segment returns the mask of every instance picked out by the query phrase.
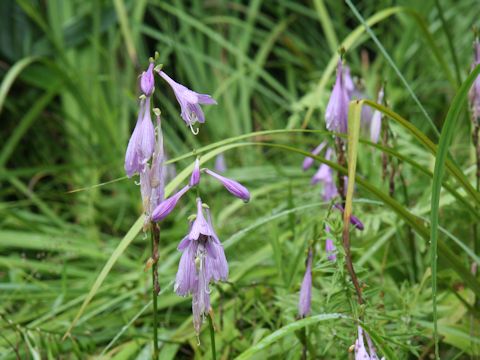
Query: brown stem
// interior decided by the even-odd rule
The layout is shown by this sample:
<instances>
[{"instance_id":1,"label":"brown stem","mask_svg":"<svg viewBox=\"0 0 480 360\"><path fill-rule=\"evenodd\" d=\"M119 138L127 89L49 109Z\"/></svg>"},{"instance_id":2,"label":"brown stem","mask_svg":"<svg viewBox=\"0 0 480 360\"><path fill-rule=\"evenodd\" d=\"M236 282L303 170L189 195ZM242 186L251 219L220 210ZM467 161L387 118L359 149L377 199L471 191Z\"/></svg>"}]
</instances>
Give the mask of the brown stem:
<instances>
[{"instance_id":1,"label":"brown stem","mask_svg":"<svg viewBox=\"0 0 480 360\"><path fill-rule=\"evenodd\" d=\"M153 240L152 252L152 256L153 264L152 264L154 288L155 293L158 295L161 289L160 288L158 276L158 267L159 253L160 231L159 225L155 224L152 224Z\"/></svg>"},{"instance_id":2,"label":"brown stem","mask_svg":"<svg viewBox=\"0 0 480 360\"><path fill-rule=\"evenodd\" d=\"M350 248L349 227L350 222L348 218L344 223L343 236L343 244L345 255L346 266L356 291L357 296L357 300L360 305L363 304L363 300L361 288L356 274L353 265Z\"/></svg>"}]
</instances>

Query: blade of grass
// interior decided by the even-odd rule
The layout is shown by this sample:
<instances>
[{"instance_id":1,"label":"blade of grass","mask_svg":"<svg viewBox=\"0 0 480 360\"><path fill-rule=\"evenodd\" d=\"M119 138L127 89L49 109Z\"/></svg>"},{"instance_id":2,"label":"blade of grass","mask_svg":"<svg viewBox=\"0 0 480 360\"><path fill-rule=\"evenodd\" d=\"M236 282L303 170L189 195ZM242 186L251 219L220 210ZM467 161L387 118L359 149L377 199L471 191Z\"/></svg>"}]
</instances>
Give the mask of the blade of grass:
<instances>
[{"instance_id":1,"label":"blade of grass","mask_svg":"<svg viewBox=\"0 0 480 360\"><path fill-rule=\"evenodd\" d=\"M440 198L441 185L445 170L448 152L455 128L456 121L462 109L470 88L480 72L480 65L477 65L464 82L455 96L449 108L442 130L439 142L437 155L435 160L434 175L432 185L431 210L431 226L430 241L431 245L430 252L430 257L432 272L432 286L433 308L433 333L435 345L435 355L438 360L439 358L437 314L437 255L438 233L439 218Z\"/></svg>"},{"instance_id":2,"label":"blade of grass","mask_svg":"<svg viewBox=\"0 0 480 360\"><path fill-rule=\"evenodd\" d=\"M332 54L336 54L338 47L338 40L336 36L334 28L324 2L323 0L314 0L314 5L321 25L323 29Z\"/></svg>"}]
</instances>

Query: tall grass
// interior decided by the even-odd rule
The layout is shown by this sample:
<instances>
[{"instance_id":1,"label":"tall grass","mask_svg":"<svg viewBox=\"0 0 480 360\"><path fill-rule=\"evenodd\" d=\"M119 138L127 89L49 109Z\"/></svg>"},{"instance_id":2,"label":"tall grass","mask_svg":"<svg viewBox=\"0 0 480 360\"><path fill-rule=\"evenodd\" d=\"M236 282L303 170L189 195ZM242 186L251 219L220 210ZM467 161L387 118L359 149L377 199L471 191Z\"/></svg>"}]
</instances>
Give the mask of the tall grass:
<instances>
[{"instance_id":1,"label":"tall grass","mask_svg":"<svg viewBox=\"0 0 480 360\"><path fill-rule=\"evenodd\" d=\"M470 138L471 127L465 99L471 59L472 26L479 23L480 7L472 0L427 2L378 0L345 3L337 1L199 1L113 0L69 1L7 0L0 2L0 121L0 358L56 359L61 358L147 359L151 357L152 311L150 296L151 276L142 270L149 256L149 240L142 232L142 210L138 186L124 177L123 162L126 146L136 118L138 74L147 66L147 59L157 50L165 69L190 88L213 95L220 105L206 108L207 122L197 137L189 136L171 92L156 90L155 100L162 109L166 152L176 171L166 190L170 193L189 176L195 152L211 167L217 154L225 153L229 175L250 187L253 199L247 206L226 196L214 182L203 183L231 269L229 282L216 286L212 294L215 315L217 359L256 358L300 359L305 346L310 358L346 359L355 340L358 315L382 354L389 358L428 358L435 353L434 328L438 331L439 354L442 359L476 358L480 357L479 310L473 299L480 297L480 283L469 267L479 261L477 231L480 195L475 187L475 160ZM353 288L343 266L341 253L337 263L330 263L322 250L314 262L312 316L301 320L295 318L307 244L313 239L325 240L323 226L330 205L322 201L317 187L309 186L311 173L301 172L301 161L316 144L333 136L325 130L324 112L333 83L338 46L345 47L347 61L369 100L355 105L376 108L385 114L393 137L390 146L372 144L365 129L360 130L356 155L356 186L351 209L366 224L364 232L350 232L353 260L366 305L355 305ZM192 193L162 226L159 267L161 291L158 301L160 359L208 358L212 355L207 325L201 333L199 346L191 322L191 301L174 295L173 282L179 258L177 244L186 231L186 217L194 211ZM382 178L382 153L388 154L397 168L394 193ZM343 223L339 212L327 217L339 249ZM387 82L387 106L372 102L381 83ZM319 157L314 158L347 175L348 169Z\"/></svg>"}]
</instances>

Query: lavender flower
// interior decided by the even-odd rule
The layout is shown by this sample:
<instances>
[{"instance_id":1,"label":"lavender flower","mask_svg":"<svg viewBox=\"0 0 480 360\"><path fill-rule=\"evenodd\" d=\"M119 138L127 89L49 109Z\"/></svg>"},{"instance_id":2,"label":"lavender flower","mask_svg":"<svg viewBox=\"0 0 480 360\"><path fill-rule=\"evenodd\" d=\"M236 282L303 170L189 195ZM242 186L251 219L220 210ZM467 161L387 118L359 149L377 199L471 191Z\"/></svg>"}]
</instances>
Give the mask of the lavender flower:
<instances>
[{"instance_id":1,"label":"lavender flower","mask_svg":"<svg viewBox=\"0 0 480 360\"><path fill-rule=\"evenodd\" d=\"M164 192L166 177L165 155L163 145L163 136L161 127L161 123L160 112L158 109L153 109L156 114L157 122L157 140L155 145L155 149L153 157L150 172L150 184L151 188L150 201L150 208L147 214L148 215L152 214L154 210L164 198Z\"/></svg>"},{"instance_id":2,"label":"lavender flower","mask_svg":"<svg viewBox=\"0 0 480 360\"><path fill-rule=\"evenodd\" d=\"M355 89L355 86L353 80L351 76L350 69L348 66L345 66L343 70L343 81L345 89L349 98L350 99Z\"/></svg>"},{"instance_id":3,"label":"lavender flower","mask_svg":"<svg viewBox=\"0 0 480 360\"><path fill-rule=\"evenodd\" d=\"M204 315L207 314L210 308L210 292L209 285L211 281L227 280L228 276L228 265L223 248L213 228L210 212L206 209L207 218L206 222L210 235L200 234L197 239L191 239L191 231L180 243L178 248L182 253L176 278L174 289L177 294L181 296L192 294L192 308L194 327L199 334ZM200 207L201 217L204 218L201 202L197 200L197 204L200 203ZM197 219L200 217L197 212ZM196 225L191 224L191 228Z\"/></svg>"},{"instance_id":4,"label":"lavender flower","mask_svg":"<svg viewBox=\"0 0 480 360\"><path fill-rule=\"evenodd\" d=\"M216 156L215 161L214 169L218 172L221 173L223 173L228 170L227 169L225 157L223 153L221 153Z\"/></svg>"},{"instance_id":5,"label":"lavender flower","mask_svg":"<svg viewBox=\"0 0 480 360\"><path fill-rule=\"evenodd\" d=\"M303 171L305 171L311 167L314 163L314 159L311 157L307 156L304 160L302 165L303 169ZM328 142L324 141L311 151L311 154L316 156L317 155L320 153L327 144L327 143Z\"/></svg>"},{"instance_id":6,"label":"lavender flower","mask_svg":"<svg viewBox=\"0 0 480 360\"><path fill-rule=\"evenodd\" d=\"M480 76L478 76L469 92L469 96L470 104L472 110L473 118L477 122L480 117ZM480 43L478 37L474 43L474 59L472 65L472 69L480 63Z\"/></svg>"},{"instance_id":7,"label":"lavender flower","mask_svg":"<svg viewBox=\"0 0 480 360\"><path fill-rule=\"evenodd\" d=\"M310 313L311 309L311 301L312 279L312 259L313 255L311 249L309 249L307 260L306 270L304 276L301 286L299 299L298 310L300 318L306 317Z\"/></svg>"},{"instance_id":8,"label":"lavender flower","mask_svg":"<svg viewBox=\"0 0 480 360\"><path fill-rule=\"evenodd\" d=\"M364 226L363 224L356 216L352 215L350 217L350 222L353 226L359 230L364 230ZM334 205L334 207L343 213L344 211L344 210L343 206L337 203L337 204Z\"/></svg>"},{"instance_id":9,"label":"lavender flower","mask_svg":"<svg viewBox=\"0 0 480 360\"><path fill-rule=\"evenodd\" d=\"M170 85L181 108L181 117L190 128L195 135L199 132L193 129L193 125L197 122L201 123L205 123L205 116L199 104L203 104L212 105L217 103L210 95L197 93L176 82L164 72L160 70L158 73Z\"/></svg>"},{"instance_id":10,"label":"lavender flower","mask_svg":"<svg viewBox=\"0 0 480 360\"><path fill-rule=\"evenodd\" d=\"M333 171L330 166L327 165L322 163L317 171L314 175L311 180L311 184L314 185L320 182L326 182L332 177ZM330 160L333 153L333 152L332 148L327 148L326 152L325 157L326 160Z\"/></svg>"},{"instance_id":11,"label":"lavender flower","mask_svg":"<svg viewBox=\"0 0 480 360\"><path fill-rule=\"evenodd\" d=\"M140 102L139 112L135 128L131 136L127 147L125 159L125 163L124 167L128 177L132 177L134 173L140 173L144 167L141 164L140 155L137 149L137 140L139 132L140 125L142 121L145 110L145 101L143 98Z\"/></svg>"},{"instance_id":12,"label":"lavender flower","mask_svg":"<svg viewBox=\"0 0 480 360\"><path fill-rule=\"evenodd\" d=\"M179 199L190 189L190 185L186 185L186 186L177 192L177 193L161 202L154 210L151 217L152 221L157 222L163 220L175 207Z\"/></svg>"},{"instance_id":13,"label":"lavender flower","mask_svg":"<svg viewBox=\"0 0 480 360\"><path fill-rule=\"evenodd\" d=\"M378 356L376 353L375 348L372 342L368 333L365 333L365 337L366 337L370 353L367 350L364 343L363 334L363 330L359 324L358 329L358 336L355 342L355 360L379 360ZM385 360L383 356L381 360Z\"/></svg>"},{"instance_id":14,"label":"lavender flower","mask_svg":"<svg viewBox=\"0 0 480 360\"><path fill-rule=\"evenodd\" d=\"M238 182L228 178L222 176L206 168L205 172L209 175L220 181L225 188L233 195L241 199L245 202L248 202L250 199L250 194L247 188Z\"/></svg>"},{"instance_id":15,"label":"lavender flower","mask_svg":"<svg viewBox=\"0 0 480 360\"><path fill-rule=\"evenodd\" d=\"M379 139L382 123L381 124L382 114L377 110L376 109L371 119L370 128L370 138L372 142L377 143ZM383 86L379 91L377 99L377 103L382 104L384 95Z\"/></svg>"},{"instance_id":16,"label":"lavender flower","mask_svg":"<svg viewBox=\"0 0 480 360\"><path fill-rule=\"evenodd\" d=\"M327 237L326 239L325 248L327 256L327 257L330 261L335 262L336 260L336 248L333 242L333 240ZM330 229L328 225L327 225L325 229L327 233L330 233Z\"/></svg>"},{"instance_id":17,"label":"lavender flower","mask_svg":"<svg viewBox=\"0 0 480 360\"><path fill-rule=\"evenodd\" d=\"M154 87L154 75L153 73L154 63L152 62L151 61L146 71L143 72L140 79L140 87L143 93L148 97L153 93Z\"/></svg>"},{"instance_id":18,"label":"lavender flower","mask_svg":"<svg viewBox=\"0 0 480 360\"><path fill-rule=\"evenodd\" d=\"M198 184L200 180L200 163L198 157L195 161L194 167L190 180L189 185L193 187L194 186Z\"/></svg>"},{"instance_id":19,"label":"lavender flower","mask_svg":"<svg viewBox=\"0 0 480 360\"><path fill-rule=\"evenodd\" d=\"M343 133L347 133L348 123L348 109L349 97L343 80L342 61L339 59L337 70L336 81L327 106L325 115L326 121L326 126L328 130Z\"/></svg>"},{"instance_id":20,"label":"lavender flower","mask_svg":"<svg viewBox=\"0 0 480 360\"><path fill-rule=\"evenodd\" d=\"M197 206L197 212L196 217L194 221L190 230L189 237L190 240L199 240L200 235L209 236L213 235L212 229L207 222L203 214L203 205L200 197L196 198Z\"/></svg>"},{"instance_id":21,"label":"lavender flower","mask_svg":"<svg viewBox=\"0 0 480 360\"><path fill-rule=\"evenodd\" d=\"M325 201L329 201L334 198L338 195L338 191L334 181L333 176L329 176L331 177L326 182L325 180L323 188L322 199Z\"/></svg>"}]
</instances>

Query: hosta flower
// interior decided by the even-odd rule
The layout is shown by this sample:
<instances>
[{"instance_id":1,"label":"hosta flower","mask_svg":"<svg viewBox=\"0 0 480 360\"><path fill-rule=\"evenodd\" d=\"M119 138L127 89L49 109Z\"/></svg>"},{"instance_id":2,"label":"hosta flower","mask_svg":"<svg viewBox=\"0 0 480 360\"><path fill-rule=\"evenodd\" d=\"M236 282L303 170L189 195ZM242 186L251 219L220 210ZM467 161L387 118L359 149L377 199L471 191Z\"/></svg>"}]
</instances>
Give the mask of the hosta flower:
<instances>
[{"instance_id":1,"label":"hosta flower","mask_svg":"<svg viewBox=\"0 0 480 360\"><path fill-rule=\"evenodd\" d=\"M480 76L478 76L475 81L471 89L470 88L469 96L470 104L475 122L480 118ZM472 70L476 66L480 64L480 43L477 37L474 43L474 59L472 65Z\"/></svg>"},{"instance_id":2,"label":"hosta flower","mask_svg":"<svg viewBox=\"0 0 480 360\"><path fill-rule=\"evenodd\" d=\"M185 187L180 190L172 196L162 201L154 210L151 217L152 221L156 222L160 221L166 217L175 207L179 199L190 189L190 185L186 185Z\"/></svg>"},{"instance_id":3,"label":"hosta flower","mask_svg":"<svg viewBox=\"0 0 480 360\"><path fill-rule=\"evenodd\" d=\"M306 269L303 280L301 286L298 307L299 317L306 317L310 313L311 309L311 302L312 280L312 259L313 255L311 249L309 249L307 260Z\"/></svg>"},{"instance_id":4,"label":"hosta flower","mask_svg":"<svg viewBox=\"0 0 480 360\"><path fill-rule=\"evenodd\" d=\"M381 130L382 122L381 124L382 115L380 111L376 110L375 111L371 119L370 128L370 138L372 142L376 143L378 142ZM382 104L384 95L383 86L378 93L377 102L378 104Z\"/></svg>"},{"instance_id":5,"label":"hosta flower","mask_svg":"<svg viewBox=\"0 0 480 360\"><path fill-rule=\"evenodd\" d=\"M193 169L189 184L190 186L194 186L198 184L200 180L200 163L198 157L195 161L194 165L194 169Z\"/></svg>"},{"instance_id":6,"label":"hosta flower","mask_svg":"<svg viewBox=\"0 0 480 360\"><path fill-rule=\"evenodd\" d=\"M341 133L347 133L348 123L348 109L349 97L344 82L343 77L342 62L340 58L337 68L336 81L333 89L325 112L326 124L328 130Z\"/></svg>"},{"instance_id":7,"label":"hosta flower","mask_svg":"<svg viewBox=\"0 0 480 360\"><path fill-rule=\"evenodd\" d=\"M147 97L152 95L154 88L154 76L153 72L154 64L155 63L151 62L150 63L146 71L145 71L141 74L140 83L140 87L142 91Z\"/></svg>"},{"instance_id":8,"label":"hosta flower","mask_svg":"<svg viewBox=\"0 0 480 360\"><path fill-rule=\"evenodd\" d=\"M314 163L314 159L312 157L306 156L308 157L305 157L302 165L303 171L305 171L311 167ZM328 142L324 141L316 147L311 151L311 154L316 156L316 155L320 154L320 153L327 144L327 143Z\"/></svg>"},{"instance_id":9,"label":"hosta flower","mask_svg":"<svg viewBox=\"0 0 480 360\"><path fill-rule=\"evenodd\" d=\"M336 260L336 248L333 242L333 240L327 237L326 240L325 246L325 250L327 255L327 257L330 261L335 262ZM330 229L327 225L325 229L327 233L330 233Z\"/></svg>"},{"instance_id":10,"label":"hosta flower","mask_svg":"<svg viewBox=\"0 0 480 360\"><path fill-rule=\"evenodd\" d=\"M222 183L223 186L233 195L238 198L242 199L244 202L248 202L250 199L250 194L247 188L238 182L220 175L208 169L205 170L206 173Z\"/></svg>"},{"instance_id":11,"label":"hosta flower","mask_svg":"<svg viewBox=\"0 0 480 360\"><path fill-rule=\"evenodd\" d=\"M372 341L367 333L365 333L365 338L366 336L368 344L370 352L370 354L367 350L364 343L363 334L364 336L363 329L358 325L358 336L355 342L355 348L354 346L355 354L355 360L379 360L378 355L377 355ZM383 356L381 360L385 360Z\"/></svg>"},{"instance_id":12,"label":"hosta flower","mask_svg":"<svg viewBox=\"0 0 480 360\"><path fill-rule=\"evenodd\" d=\"M155 130L151 119L150 106L150 98L149 97L141 100L139 113L136 125L128 144L125 159L125 169L128 177L134 176L132 174L142 172L147 162L149 161L153 154L155 145Z\"/></svg>"},{"instance_id":13,"label":"hosta flower","mask_svg":"<svg viewBox=\"0 0 480 360\"><path fill-rule=\"evenodd\" d=\"M207 236L213 236L213 231L207 222L203 214L203 205L200 197L196 198L197 206L197 212L196 217L192 224L189 235L189 240L199 240L200 235Z\"/></svg>"},{"instance_id":14,"label":"hosta flower","mask_svg":"<svg viewBox=\"0 0 480 360\"><path fill-rule=\"evenodd\" d=\"M149 216L164 198L164 192L166 177L165 155L163 145L163 136L161 126L161 122L160 113L161 112L157 111L157 141L156 141L154 154L152 159L152 163L150 171L150 184L151 188L150 201L150 208L148 214Z\"/></svg>"},{"instance_id":15,"label":"hosta flower","mask_svg":"<svg viewBox=\"0 0 480 360\"><path fill-rule=\"evenodd\" d=\"M198 131L194 131L193 126L196 122L203 123L205 122L205 117L203 111L200 106L202 104L209 105L218 104L210 95L197 93L176 82L164 72L160 70L158 73L170 85L181 108L181 117L190 128L195 135Z\"/></svg>"},{"instance_id":16,"label":"hosta flower","mask_svg":"<svg viewBox=\"0 0 480 360\"><path fill-rule=\"evenodd\" d=\"M216 156L215 161L214 169L218 172L222 173L226 171L227 171L227 169L225 157L223 153L220 153L220 154Z\"/></svg>"},{"instance_id":17,"label":"hosta flower","mask_svg":"<svg viewBox=\"0 0 480 360\"><path fill-rule=\"evenodd\" d=\"M211 282L224 281L228 279L228 265L223 248L214 230L209 210L205 208L206 214L206 221L210 235L201 234L197 239L192 239L190 235L191 231L180 243L178 248L182 253L174 287L174 291L182 297L192 293L192 308L194 327L197 333L199 333L203 319L210 309L210 292L209 285ZM203 209L200 205L202 213L201 217L204 218ZM195 224L191 224L192 229Z\"/></svg>"}]
</instances>

